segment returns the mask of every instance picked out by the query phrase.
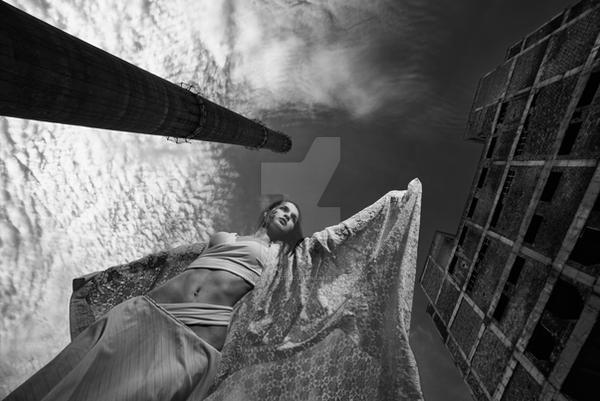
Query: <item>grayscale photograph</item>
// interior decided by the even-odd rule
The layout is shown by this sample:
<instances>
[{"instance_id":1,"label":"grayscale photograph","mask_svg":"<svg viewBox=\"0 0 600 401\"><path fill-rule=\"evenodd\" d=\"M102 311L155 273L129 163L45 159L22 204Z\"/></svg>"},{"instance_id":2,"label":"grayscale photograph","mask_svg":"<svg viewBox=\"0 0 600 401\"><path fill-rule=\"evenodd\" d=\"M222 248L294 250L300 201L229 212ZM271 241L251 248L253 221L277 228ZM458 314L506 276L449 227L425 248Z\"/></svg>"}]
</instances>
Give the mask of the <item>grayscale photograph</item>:
<instances>
[{"instance_id":1,"label":"grayscale photograph","mask_svg":"<svg viewBox=\"0 0 600 401\"><path fill-rule=\"evenodd\" d=\"M600 394L600 0L457 0L446 2L430 0L0 0L0 400L18 401L599 401Z\"/></svg>"}]
</instances>

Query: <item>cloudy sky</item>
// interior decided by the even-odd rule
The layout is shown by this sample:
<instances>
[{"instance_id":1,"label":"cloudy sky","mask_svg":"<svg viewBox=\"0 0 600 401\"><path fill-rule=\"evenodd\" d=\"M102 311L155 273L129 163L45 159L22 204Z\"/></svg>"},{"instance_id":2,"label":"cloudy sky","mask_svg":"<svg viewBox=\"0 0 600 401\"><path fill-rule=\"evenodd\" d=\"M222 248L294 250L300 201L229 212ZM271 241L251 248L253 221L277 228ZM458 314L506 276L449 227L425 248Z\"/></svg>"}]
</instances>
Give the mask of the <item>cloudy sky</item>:
<instances>
[{"instance_id":1,"label":"cloudy sky","mask_svg":"<svg viewBox=\"0 0 600 401\"><path fill-rule=\"evenodd\" d=\"M462 139L478 78L502 62L507 47L572 3L564 0L456 0L445 2L430 0L335 0L207 1L177 0L11 0L12 5L128 61L172 81L194 83L206 97L291 135L294 149L286 155L210 143L176 144L161 138L0 117L0 387L0 398L68 344L68 299L73 277L139 258L147 253L204 239L214 230L244 231L253 224L256 210L268 197L260 187L287 187L281 176L265 184L265 173L277 165L299 173L292 178L302 190L306 235L366 207L391 189L403 189L414 176L423 182L423 205L418 270L422 268L435 229L455 233L482 147ZM411 340L419 365L426 400L471 399L424 311L424 295L416 288ZM314 171L328 172L326 181L314 178ZM312 166L301 163L311 153Z\"/></svg>"}]
</instances>

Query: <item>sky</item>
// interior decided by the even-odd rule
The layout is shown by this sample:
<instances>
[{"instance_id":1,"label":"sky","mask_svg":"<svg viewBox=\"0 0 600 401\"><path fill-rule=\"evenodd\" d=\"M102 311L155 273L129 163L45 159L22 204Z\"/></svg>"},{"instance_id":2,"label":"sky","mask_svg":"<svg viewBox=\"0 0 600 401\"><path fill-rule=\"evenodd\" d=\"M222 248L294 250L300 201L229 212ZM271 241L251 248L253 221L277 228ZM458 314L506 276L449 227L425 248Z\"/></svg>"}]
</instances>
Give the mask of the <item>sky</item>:
<instances>
[{"instance_id":1,"label":"sky","mask_svg":"<svg viewBox=\"0 0 600 401\"><path fill-rule=\"evenodd\" d=\"M222 230L243 232L253 225L258 207L270 199L264 174L271 169L299 172L275 179L288 192L298 191L307 235L359 211L393 189L403 189L416 176L424 185L417 275L421 271L435 230L456 232L483 146L462 139L478 79L501 63L508 47L574 2L567 1L397 0L266 1L118 0L13 0L8 3L130 62L174 82L192 82L204 96L286 133L293 141L292 151L285 155L233 146L205 143L176 144L161 138L0 117L0 341L0 397L32 373L68 343L68 302L71 278L139 258L147 253L206 239L210 232ZM472 399L425 312L425 297L416 285L410 340L419 366L424 395L427 401ZM302 161L312 153L311 165Z\"/></svg>"}]
</instances>

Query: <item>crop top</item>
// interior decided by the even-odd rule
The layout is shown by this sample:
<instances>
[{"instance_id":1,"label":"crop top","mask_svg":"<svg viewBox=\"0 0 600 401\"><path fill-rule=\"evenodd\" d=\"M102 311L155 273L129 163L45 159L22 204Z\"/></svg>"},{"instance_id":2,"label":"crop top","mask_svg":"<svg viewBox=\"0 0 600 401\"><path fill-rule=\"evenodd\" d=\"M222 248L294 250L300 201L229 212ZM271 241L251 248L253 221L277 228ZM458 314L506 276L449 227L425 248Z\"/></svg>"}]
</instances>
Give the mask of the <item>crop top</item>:
<instances>
[{"instance_id":1,"label":"crop top","mask_svg":"<svg viewBox=\"0 0 600 401\"><path fill-rule=\"evenodd\" d=\"M255 286L265 266L265 262L268 256L268 247L256 241L250 240L236 240L237 235L233 234L230 241L212 246L208 248L186 268L188 269L201 269L224 270L232 273L242 278L253 286Z\"/></svg>"}]
</instances>

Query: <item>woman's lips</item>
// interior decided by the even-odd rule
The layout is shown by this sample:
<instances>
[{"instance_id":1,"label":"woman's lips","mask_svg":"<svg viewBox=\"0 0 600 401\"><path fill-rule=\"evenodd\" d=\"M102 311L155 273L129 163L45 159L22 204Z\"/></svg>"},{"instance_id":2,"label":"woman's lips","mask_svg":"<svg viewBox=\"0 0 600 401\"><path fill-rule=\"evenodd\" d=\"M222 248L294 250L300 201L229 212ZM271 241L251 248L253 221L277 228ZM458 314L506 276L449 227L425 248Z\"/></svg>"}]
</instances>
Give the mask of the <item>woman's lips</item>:
<instances>
[{"instance_id":1,"label":"woman's lips","mask_svg":"<svg viewBox=\"0 0 600 401\"><path fill-rule=\"evenodd\" d=\"M279 218L280 223L283 225L287 225L287 220L283 218Z\"/></svg>"}]
</instances>

